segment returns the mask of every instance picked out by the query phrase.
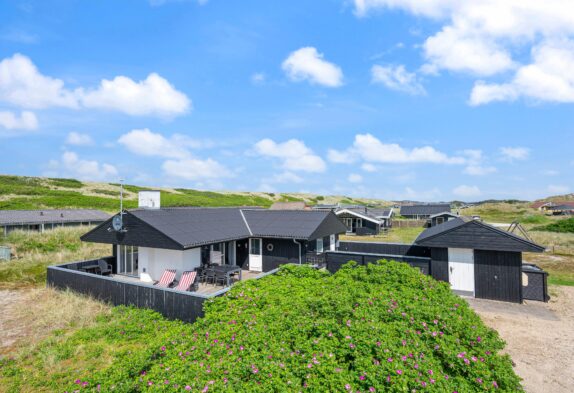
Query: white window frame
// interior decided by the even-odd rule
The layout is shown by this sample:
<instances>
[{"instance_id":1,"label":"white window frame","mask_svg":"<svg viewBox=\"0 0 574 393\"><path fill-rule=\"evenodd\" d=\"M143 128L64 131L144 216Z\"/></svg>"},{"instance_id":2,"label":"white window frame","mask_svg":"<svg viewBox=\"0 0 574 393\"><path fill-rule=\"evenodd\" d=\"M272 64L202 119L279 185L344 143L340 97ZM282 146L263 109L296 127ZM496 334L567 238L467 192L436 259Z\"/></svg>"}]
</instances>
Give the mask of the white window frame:
<instances>
[{"instance_id":1,"label":"white window frame","mask_svg":"<svg viewBox=\"0 0 574 393\"><path fill-rule=\"evenodd\" d=\"M319 238L317 239L316 240L316 252L319 253L323 253L324 251L323 238Z\"/></svg>"}]
</instances>

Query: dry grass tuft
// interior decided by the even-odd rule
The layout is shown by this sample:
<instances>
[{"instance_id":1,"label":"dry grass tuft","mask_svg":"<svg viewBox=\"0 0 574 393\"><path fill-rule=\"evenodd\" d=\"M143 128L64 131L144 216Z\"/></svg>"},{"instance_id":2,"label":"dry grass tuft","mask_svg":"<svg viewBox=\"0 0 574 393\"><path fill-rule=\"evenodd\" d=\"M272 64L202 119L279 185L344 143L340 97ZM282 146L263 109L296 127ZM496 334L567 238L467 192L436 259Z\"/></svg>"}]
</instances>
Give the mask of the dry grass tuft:
<instances>
[{"instance_id":1,"label":"dry grass tuft","mask_svg":"<svg viewBox=\"0 0 574 393\"><path fill-rule=\"evenodd\" d=\"M52 289L39 288L22 291L4 291L3 296L9 298L8 302L0 303L0 308L3 318L2 324L0 353L16 353L24 354L34 350L37 344L57 330L64 332L74 331L78 329L91 326L95 323L98 316L109 314L112 307L82 295L69 291L60 291Z\"/></svg>"}]
</instances>

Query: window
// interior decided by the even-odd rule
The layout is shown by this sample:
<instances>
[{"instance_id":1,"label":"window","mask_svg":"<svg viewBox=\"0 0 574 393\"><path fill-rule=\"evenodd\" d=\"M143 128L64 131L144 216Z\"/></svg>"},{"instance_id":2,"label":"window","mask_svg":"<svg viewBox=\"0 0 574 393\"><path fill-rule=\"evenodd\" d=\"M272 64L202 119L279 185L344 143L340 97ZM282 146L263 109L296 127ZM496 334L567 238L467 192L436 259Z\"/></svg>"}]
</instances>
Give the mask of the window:
<instances>
[{"instance_id":1,"label":"window","mask_svg":"<svg viewBox=\"0 0 574 393\"><path fill-rule=\"evenodd\" d=\"M132 246L128 246L120 245L118 248L118 262L117 273L120 274L138 276L138 247Z\"/></svg>"},{"instance_id":2,"label":"window","mask_svg":"<svg viewBox=\"0 0 574 393\"><path fill-rule=\"evenodd\" d=\"M256 255L260 255L261 253L261 239L259 238L254 238L250 239L250 254Z\"/></svg>"},{"instance_id":3,"label":"window","mask_svg":"<svg viewBox=\"0 0 574 393\"><path fill-rule=\"evenodd\" d=\"M324 252L323 245L323 240L324 239L320 238L316 240L316 249L317 253L322 253Z\"/></svg>"},{"instance_id":4,"label":"window","mask_svg":"<svg viewBox=\"0 0 574 393\"><path fill-rule=\"evenodd\" d=\"M437 217L436 222L438 224L442 224L444 222L444 218L442 217Z\"/></svg>"},{"instance_id":5,"label":"window","mask_svg":"<svg viewBox=\"0 0 574 393\"><path fill-rule=\"evenodd\" d=\"M221 264L225 264L225 243L218 243L211 245L210 256L210 262L212 263Z\"/></svg>"}]
</instances>

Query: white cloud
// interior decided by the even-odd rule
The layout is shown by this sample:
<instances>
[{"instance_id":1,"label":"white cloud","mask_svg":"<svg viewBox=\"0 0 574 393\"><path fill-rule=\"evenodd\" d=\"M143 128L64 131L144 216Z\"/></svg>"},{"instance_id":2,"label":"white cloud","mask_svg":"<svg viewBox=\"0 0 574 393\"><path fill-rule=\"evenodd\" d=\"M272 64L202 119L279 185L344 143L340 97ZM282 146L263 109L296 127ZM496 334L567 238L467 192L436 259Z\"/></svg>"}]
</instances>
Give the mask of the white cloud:
<instances>
[{"instance_id":1,"label":"white cloud","mask_svg":"<svg viewBox=\"0 0 574 393\"><path fill-rule=\"evenodd\" d=\"M523 160L527 159L530 153L530 149L523 147L500 147L500 152L506 161Z\"/></svg>"},{"instance_id":2,"label":"white cloud","mask_svg":"<svg viewBox=\"0 0 574 393\"><path fill-rule=\"evenodd\" d=\"M421 47L426 61L421 70L430 73L437 73L443 70L467 73L487 77L517 69L510 81L493 83L482 81L476 83L469 101L473 106L495 101L508 101L523 97L541 101L574 102L574 84L571 70L574 56L574 48L571 41L574 35L574 2L566 0L508 0L504 1L488 0L462 1L456 0L354 0L356 14L362 17L375 10L402 10L418 16L431 19L440 25L439 30L428 36ZM532 59L529 64L520 64L522 53L532 49Z\"/></svg>"},{"instance_id":3,"label":"white cloud","mask_svg":"<svg viewBox=\"0 0 574 393\"><path fill-rule=\"evenodd\" d=\"M476 197L481 195L481 193L480 189L476 186L461 185L453 189L453 194L457 196L467 198Z\"/></svg>"},{"instance_id":4,"label":"white cloud","mask_svg":"<svg viewBox=\"0 0 574 393\"><path fill-rule=\"evenodd\" d=\"M76 178L82 180L93 181L112 180L116 179L118 172L116 168L113 165L105 163L100 163L94 160L87 160L81 159L75 152L65 151L59 160L51 160L48 166L49 170L47 174L51 176L63 176Z\"/></svg>"},{"instance_id":5,"label":"white cloud","mask_svg":"<svg viewBox=\"0 0 574 393\"><path fill-rule=\"evenodd\" d=\"M258 72L253 74L252 74L250 79L253 84L262 84L264 83L266 79L266 75L264 73Z\"/></svg>"},{"instance_id":6,"label":"white cloud","mask_svg":"<svg viewBox=\"0 0 574 393\"><path fill-rule=\"evenodd\" d=\"M363 181L363 177L359 174L357 174L353 173L348 176L347 180L352 183L360 183Z\"/></svg>"},{"instance_id":7,"label":"white cloud","mask_svg":"<svg viewBox=\"0 0 574 393\"><path fill-rule=\"evenodd\" d=\"M20 54L16 54L11 57L3 59L0 63L0 101L24 108L34 108L39 109L52 107L79 108L96 108L122 112L131 115L147 115L165 117L170 117L187 113L191 108L191 102L186 95L178 91L165 79L155 73L151 73L145 80L137 82L125 76L118 76L111 80L102 80L100 86L95 89L86 89L82 87L73 90L65 88L63 80L42 75L29 58Z\"/></svg>"},{"instance_id":8,"label":"white cloud","mask_svg":"<svg viewBox=\"0 0 574 393\"><path fill-rule=\"evenodd\" d=\"M162 168L165 174L171 177L194 181L199 180L208 180L229 177L233 176L232 172L223 165L216 161L210 158L204 160L196 158L183 158L185 159L173 160L168 160L163 163Z\"/></svg>"},{"instance_id":9,"label":"white cloud","mask_svg":"<svg viewBox=\"0 0 574 393\"><path fill-rule=\"evenodd\" d=\"M334 163L348 164L352 163L356 161L356 157L348 151L340 151L333 149L329 149L328 152L327 156L328 160Z\"/></svg>"},{"instance_id":10,"label":"white cloud","mask_svg":"<svg viewBox=\"0 0 574 393\"><path fill-rule=\"evenodd\" d=\"M189 151L183 146L177 143L177 138L165 138L162 134L153 132L146 128L147 129L135 129L123 135L118 139L118 143L122 144L131 152L139 155L148 156L155 156L171 158L183 158L189 156Z\"/></svg>"},{"instance_id":11,"label":"white cloud","mask_svg":"<svg viewBox=\"0 0 574 393\"><path fill-rule=\"evenodd\" d=\"M304 47L293 52L286 58L282 64L282 68L290 80L298 82L307 80L312 84L317 84L328 87L340 87L343 83L343 73L340 67L323 59L323 54L319 53L315 47Z\"/></svg>"},{"instance_id":12,"label":"white cloud","mask_svg":"<svg viewBox=\"0 0 574 393\"><path fill-rule=\"evenodd\" d=\"M375 165L368 163L363 163L360 168L366 172L375 172L377 171L377 167Z\"/></svg>"},{"instance_id":13,"label":"white cloud","mask_svg":"<svg viewBox=\"0 0 574 393\"><path fill-rule=\"evenodd\" d=\"M545 176L557 176L561 173L559 171L553 170L544 170L540 171L540 173Z\"/></svg>"},{"instance_id":14,"label":"white cloud","mask_svg":"<svg viewBox=\"0 0 574 393\"><path fill-rule=\"evenodd\" d=\"M73 108L78 108L78 103L77 94L64 88L64 82L61 80L42 75L29 58L20 54L14 54L12 57L3 59L0 63L0 100L21 107L38 109L55 106Z\"/></svg>"},{"instance_id":15,"label":"white cloud","mask_svg":"<svg viewBox=\"0 0 574 393\"><path fill-rule=\"evenodd\" d=\"M495 101L513 101L521 97L540 101L569 102L574 102L574 75L571 71L574 67L574 41L559 41L561 42L544 43L532 49L533 62L518 69L513 79L509 83L495 84L490 84L483 81L476 82L471 93L470 105L480 105Z\"/></svg>"},{"instance_id":16,"label":"white cloud","mask_svg":"<svg viewBox=\"0 0 574 393\"><path fill-rule=\"evenodd\" d=\"M570 190L570 188L568 186L564 185L549 185L547 188L548 192L554 194L565 194L569 192Z\"/></svg>"},{"instance_id":17,"label":"white cloud","mask_svg":"<svg viewBox=\"0 0 574 393\"><path fill-rule=\"evenodd\" d=\"M94 142L90 135L86 134L82 134L77 132L70 132L67 137L65 143L69 145L86 146L92 145L95 143Z\"/></svg>"},{"instance_id":18,"label":"white cloud","mask_svg":"<svg viewBox=\"0 0 574 393\"><path fill-rule=\"evenodd\" d=\"M305 180L303 178L292 172L286 171L281 173L273 175L274 176L266 181L269 183L301 183Z\"/></svg>"},{"instance_id":19,"label":"white cloud","mask_svg":"<svg viewBox=\"0 0 574 393\"><path fill-rule=\"evenodd\" d=\"M153 157L151 156L169 158L161 164L164 172L168 177L194 181L201 180L210 180L227 177L233 177L233 172L212 158L203 159L193 156L190 149L208 146L207 144L190 138L184 135L176 134L166 137L159 133L155 133L147 129L135 129L119 137L118 142L124 146L133 153L139 155Z\"/></svg>"},{"instance_id":20,"label":"white cloud","mask_svg":"<svg viewBox=\"0 0 574 393\"><path fill-rule=\"evenodd\" d=\"M278 143L268 138L257 142L254 147L256 154L267 157L273 157L282 160L282 167L287 170L293 171L322 172L326 171L326 165L322 158L317 155L300 140L292 139L282 143Z\"/></svg>"},{"instance_id":21,"label":"white cloud","mask_svg":"<svg viewBox=\"0 0 574 393\"><path fill-rule=\"evenodd\" d=\"M413 95L422 95L426 93L425 89L419 81L416 74L408 72L403 65L395 66L386 66L374 65L371 69L372 82L385 85L389 89L398 91Z\"/></svg>"},{"instance_id":22,"label":"white cloud","mask_svg":"<svg viewBox=\"0 0 574 393\"><path fill-rule=\"evenodd\" d=\"M4 128L8 130L34 130L38 128L38 123L36 115L32 112L28 111L22 111L19 116L15 113L8 111L0 111L0 127Z\"/></svg>"},{"instance_id":23,"label":"white cloud","mask_svg":"<svg viewBox=\"0 0 574 393\"><path fill-rule=\"evenodd\" d=\"M156 115L162 117L169 117L187 113L191 108L191 102L186 95L178 91L165 79L155 73L151 73L145 80L137 82L125 76L118 76L111 80L103 80L96 90L84 92L81 96L81 102L86 107L120 111L132 115Z\"/></svg>"},{"instance_id":24,"label":"white cloud","mask_svg":"<svg viewBox=\"0 0 574 393\"><path fill-rule=\"evenodd\" d=\"M467 160L463 157L451 157L441 152L430 146L417 147L410 149L405 148L395 143L383 143L377 138L370 134L357 134L352 146L344 151L329 150L329 159L337 158L339 163L348 163L359 158L367 162L384 163L425 163L448 164L464 164Z\"/></svg>"},{"instance_id":25,"label":"white cloud","mask_svg":"<svg viewBox=\"0 0 574 393\"><path fill-rule=\"evenodd\" d=\"M481 176L497 172L497 168L493 166L472 165L468 165L464 170L463 172L466 174L476 176Z\"/></svg>"}]
</instances>

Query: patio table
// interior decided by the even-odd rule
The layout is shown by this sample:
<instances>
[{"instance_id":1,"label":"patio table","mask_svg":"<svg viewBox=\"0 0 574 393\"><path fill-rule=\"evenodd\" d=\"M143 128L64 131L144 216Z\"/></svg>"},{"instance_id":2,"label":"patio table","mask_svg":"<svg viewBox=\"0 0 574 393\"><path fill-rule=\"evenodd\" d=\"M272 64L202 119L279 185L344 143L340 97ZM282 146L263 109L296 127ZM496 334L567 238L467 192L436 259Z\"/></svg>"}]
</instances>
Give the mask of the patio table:
<instances>
[{"instance_id":1,"label":"patio table","mask_svg":"<svg viewBox=\"0 0 574 393\"><path fill-rule=\"evenodd\" d=\"M79 268L80 271L84 271L90 273L96 273L99 268L99 265L97 264L94 264L90 265L86 265Z\"/></svg>"},{"instance_id":2,"label":"patio table","mask_svg":"<svg viewBox=\"0 0 574 393\"><path fill-rule=\"evenodd\" d=\"M239 280L241 280L242 275L242 271L241 267L237 266L227 265L217 265L210 268L211 269L218 273L222 273L226 275L226 279L227 285L228 287L230 284L231 275L235 273L239 273Z\"/></svg>"}]
</instances>

